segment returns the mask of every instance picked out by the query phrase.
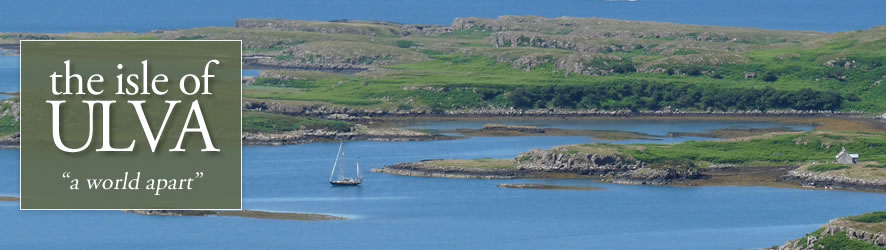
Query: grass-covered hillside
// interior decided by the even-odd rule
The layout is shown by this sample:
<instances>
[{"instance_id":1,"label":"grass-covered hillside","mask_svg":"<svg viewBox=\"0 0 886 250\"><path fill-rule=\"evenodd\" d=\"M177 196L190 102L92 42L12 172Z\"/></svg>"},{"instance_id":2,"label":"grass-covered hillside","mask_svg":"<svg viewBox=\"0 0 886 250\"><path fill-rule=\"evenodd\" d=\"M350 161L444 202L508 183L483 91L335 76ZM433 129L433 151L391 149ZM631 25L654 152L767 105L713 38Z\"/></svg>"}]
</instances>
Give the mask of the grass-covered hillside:
<instances>
[{"instance_id":1,"label":"grass-covered hillside","mask_svg":"<svg viewBox=\"0 0 886 250\"><path fill-rule=\"evenodd\" d=\"M886 112L886 91L882 85L886 71L886 27L834 34L719 27L598 19L525 17L508 16L495 19L464 18L455 20L451 26L409 25L380 22L360 22L343 20L331 22L249 19L239 20L235 27L215 27L136 34L122 33L98 34L0 34L0 43L14 43L19 39L111 38L116 39L242 39L247 65L288 70L302 69L361 73L353 74L320 74L304 71L268 72L244 89L246 99L386 110L443 110L489 108L549 108L615 110L659 110L668 108L686 110L771 110L776 109L861 111L874 114Z\"/></svg>"}]
</instances>

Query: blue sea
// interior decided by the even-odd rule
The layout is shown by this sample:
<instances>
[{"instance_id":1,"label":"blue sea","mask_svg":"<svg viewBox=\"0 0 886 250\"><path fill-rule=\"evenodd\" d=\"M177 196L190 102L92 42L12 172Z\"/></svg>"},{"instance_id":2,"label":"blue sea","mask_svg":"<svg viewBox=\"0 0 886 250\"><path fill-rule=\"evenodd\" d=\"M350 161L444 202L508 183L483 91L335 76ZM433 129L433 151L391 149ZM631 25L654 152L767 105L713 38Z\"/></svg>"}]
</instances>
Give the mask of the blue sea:
<instances>
[{"instance_id":1,"label":"blue sea","mask_svg":"<svg viewBox=\"0 0 886 250\"><path fill-rule=\"evenodd\" d=\"M379 20L413 24L449 24L457 17L478 17L493 18L504 15L533 15L551 17L569 16L578 17L595 17L705 25L749 27L771 29L835 32L865 29L886 24L886 1L871 0L667 0L606 1L594 0L512 0L508 1L474 0L431 1L427 0L321 0L299 1L278 0L190 1L166 0L142 1L126 0L114 1L106 0L54 1L38 0L20 1L4 0L0 5L0 32L61 32L88 31L92 32L125 31L145 32L160 29L175 29L210 26L233 26L237 18L277 18L324 21L339 19L366 20Z\"/></svg>"}]
</instances>

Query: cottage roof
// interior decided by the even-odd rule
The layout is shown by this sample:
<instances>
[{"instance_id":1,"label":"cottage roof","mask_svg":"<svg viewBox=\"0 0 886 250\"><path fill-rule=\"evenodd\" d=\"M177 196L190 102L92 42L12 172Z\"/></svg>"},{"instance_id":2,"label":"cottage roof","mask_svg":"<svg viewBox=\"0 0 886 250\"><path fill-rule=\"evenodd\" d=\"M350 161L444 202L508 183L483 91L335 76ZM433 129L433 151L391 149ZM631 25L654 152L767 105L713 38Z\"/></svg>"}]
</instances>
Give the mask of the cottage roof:
<instances>
[{"instance_id":1,"label":"cottage roof","mask_svg":"<svg viewBox=\"0 0 886 250\"><path fill-rule=\"evenodd\" d=\"M846 150L843 146L841 152L836 155L835 158L839 159L840 158L843 156L848 154L849 157L852 158L859 158L859 154L849 154Z\"/></svg>"}]
</instances>

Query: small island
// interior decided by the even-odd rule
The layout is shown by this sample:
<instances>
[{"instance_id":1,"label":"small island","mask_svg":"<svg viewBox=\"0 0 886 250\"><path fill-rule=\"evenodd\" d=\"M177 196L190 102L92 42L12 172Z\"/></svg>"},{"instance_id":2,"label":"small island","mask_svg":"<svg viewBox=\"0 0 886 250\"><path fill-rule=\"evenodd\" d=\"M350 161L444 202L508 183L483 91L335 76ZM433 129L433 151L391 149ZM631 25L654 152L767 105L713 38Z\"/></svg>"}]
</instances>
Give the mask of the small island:
<instances>
[{"instance_id":1,"label":"small island","mask_svg":"<svg viewBox=\"0 0 886 250\"><path fill-rule=\"evenodd\" d=\"M560 146L549 150L537 149L522 153L513 159L443 160L427 160L419 162L394 164L373 171L387 174L430 177L494 179L539 178L597 178L603 181L620 184L672 185L697 186L707 185L762 186L778 186L835 189L882 192L886 190L886 171L878 147L868 146L886 144L886 134L878 132L859 132L818 130L809 132L778 132L761 135L716 141L691 141L675 144L592 144ZM869 157L855 164L832 163L843 147Z\"/></svg>"}]
</instances>

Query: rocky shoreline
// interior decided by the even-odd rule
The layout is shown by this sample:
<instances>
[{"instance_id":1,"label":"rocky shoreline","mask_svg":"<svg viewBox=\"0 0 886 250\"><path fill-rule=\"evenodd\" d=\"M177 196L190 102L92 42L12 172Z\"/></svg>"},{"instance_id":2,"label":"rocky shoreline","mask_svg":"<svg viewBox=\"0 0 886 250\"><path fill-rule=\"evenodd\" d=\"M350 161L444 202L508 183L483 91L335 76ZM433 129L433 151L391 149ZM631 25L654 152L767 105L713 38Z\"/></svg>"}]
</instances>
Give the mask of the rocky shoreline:
<instances>
[{"instance_id":1,"label":"rocky shoreline","mask_svg":"<svg viewBox=\"0 0 886 250\"><path fill-rule=\"evenodd\" d=\"M779 181L809 187L829 189L851 190L862 191L867 191L882 192L886 191L886 181L867 180L831 174L827 172L819 173L805 171L799 170L793 170L784 175L779 177Z\"/></svg>"},{"instance_id":2,"label":"rocky shoreline","mask_svg":"<svg viewBox=\"0 0 886 250\"><path fill-rule=\"evenodd\" d=\"M871 115L861 112L783 110L774 110L762 111L758 110L744 111L735 110L731 111L689 111L666 108L662 110L648 111L616 110L608 110L534 109L493 108L473 109L461 109L436 112L429 110L402 110L364 109L344 107L333 107L317 104L290 104L272 101L253 100L251 101L244 101L242 105L244 110L260 111L292 115L317 117L346 120L352 120L390 118L464 118L474 117L489 118L514 117L642 117L646 116L661 117L714 116L785 117L846 116L870 117Z\"/></svg>"},{"instance_id":3,"label":"rocky shoreline","mask_svg":"<svg viewBox=\"0 0 886 250\"><path fill-rule=\"evenodd\" d=\"M1 138L0 139L0 149L16 149L20 147L21 138L19 133L17 133L12 135Z\"/></svg>"}]
</instances>

